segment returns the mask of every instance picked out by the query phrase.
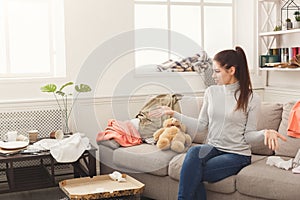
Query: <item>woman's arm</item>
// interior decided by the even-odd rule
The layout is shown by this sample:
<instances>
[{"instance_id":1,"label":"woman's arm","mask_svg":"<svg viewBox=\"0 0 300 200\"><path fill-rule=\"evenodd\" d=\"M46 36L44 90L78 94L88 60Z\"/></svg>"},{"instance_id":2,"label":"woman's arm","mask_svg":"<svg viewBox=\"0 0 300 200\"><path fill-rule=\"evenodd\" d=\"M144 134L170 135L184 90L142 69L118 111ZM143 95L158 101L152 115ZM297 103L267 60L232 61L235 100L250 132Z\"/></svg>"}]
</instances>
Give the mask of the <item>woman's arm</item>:
<instances>
[{"instance_id":1,"label":"woman's arm","mask_svg":"<svg viewBox=\"0 0 300 200\"><path fill-rule=\"evenodd\" d=\"M208 88L205 92L203 102L200 113L198 119L184 115L173 110L169 107L165 106L159 107L159 109L153 111L152 110L150 115L153 116L159 117L163 115L168 115L177 119L187 126L187 132L192 138L196 136L195 135L200 133L207 128L209 120L208 117L208 103L209 105L208 99L209 93Z\"/></svg>"}]
</instances>

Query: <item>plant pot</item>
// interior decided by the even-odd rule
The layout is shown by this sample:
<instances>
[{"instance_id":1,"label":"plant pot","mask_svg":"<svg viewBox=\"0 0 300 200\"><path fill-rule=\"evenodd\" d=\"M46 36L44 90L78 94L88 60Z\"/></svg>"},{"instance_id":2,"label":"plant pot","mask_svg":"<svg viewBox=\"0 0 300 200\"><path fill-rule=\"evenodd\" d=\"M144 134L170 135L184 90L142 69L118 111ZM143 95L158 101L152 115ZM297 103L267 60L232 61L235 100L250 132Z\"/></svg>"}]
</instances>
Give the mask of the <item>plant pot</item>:
<instances>
[{"instance_id":1,"label":"plant pot","mask_svg":"<svg viewBox=\"0 0 300 200\"><path fill-rule=\"evenodd\" d=\"M293 28L297 29L300 28L300 21L295 21L293 24Z\"/></svg>"}]
</instances>

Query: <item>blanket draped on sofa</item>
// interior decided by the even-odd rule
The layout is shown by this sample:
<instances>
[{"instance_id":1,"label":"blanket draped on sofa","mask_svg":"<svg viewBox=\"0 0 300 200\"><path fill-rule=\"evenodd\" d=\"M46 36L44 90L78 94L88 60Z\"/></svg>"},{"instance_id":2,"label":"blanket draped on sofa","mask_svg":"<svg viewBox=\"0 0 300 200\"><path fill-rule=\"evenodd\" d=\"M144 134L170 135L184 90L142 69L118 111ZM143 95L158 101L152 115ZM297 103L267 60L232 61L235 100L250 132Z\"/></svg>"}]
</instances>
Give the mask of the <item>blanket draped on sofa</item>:
<instances>
[{"instance_id":1,"label":"blanket draped on sofa","mask_svg":"<svg viewBox=\"0 0 300 200\"><path fill-rule=\"evenodd\" d=\"M130 121L120 121L113 119L112 119L108 121L108 125L104 131L103 132L99 132L96 139L97 142L105 140L109 140L113 139L122 146L126 147L141 144L142 142L140 135L138 131L133 125Z\"/></svg>"}]
</instances>

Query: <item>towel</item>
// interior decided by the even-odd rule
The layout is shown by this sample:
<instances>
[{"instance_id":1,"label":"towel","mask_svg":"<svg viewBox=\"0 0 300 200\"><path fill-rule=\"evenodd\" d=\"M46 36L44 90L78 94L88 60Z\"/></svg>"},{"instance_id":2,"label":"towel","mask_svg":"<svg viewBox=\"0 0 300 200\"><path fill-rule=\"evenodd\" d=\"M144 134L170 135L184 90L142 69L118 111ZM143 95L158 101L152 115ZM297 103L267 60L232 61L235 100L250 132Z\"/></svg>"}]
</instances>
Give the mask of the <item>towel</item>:
<instances>
[{"instance_id":1,"label":"towel","mask_svg":"<svg viewBox=\"0 0 300 200\"><path fill-rule=\"evenodd\" d=\"M50 152L53 157L57 162L64 163L74 162L77 161L84 152L84 151L89 149L90 148L89 139L86 137L81 137L80 133L75 133L69 137L58 141L57 143L51 146L50 147Z\"/></svg>"},{"instance_id":2,"label":"towel","mask_svg":"<svg viewBox=\"0 0 300 200\"><path fill-rule=\"evenodd\" d=\"M291 159L287 161L284 160L278 156L269 156L266 162L266 164L271 166L275 166L281 169L290 170L288 169L292 168L292 160L294 159Z\"/></svg>"}]
</instances>

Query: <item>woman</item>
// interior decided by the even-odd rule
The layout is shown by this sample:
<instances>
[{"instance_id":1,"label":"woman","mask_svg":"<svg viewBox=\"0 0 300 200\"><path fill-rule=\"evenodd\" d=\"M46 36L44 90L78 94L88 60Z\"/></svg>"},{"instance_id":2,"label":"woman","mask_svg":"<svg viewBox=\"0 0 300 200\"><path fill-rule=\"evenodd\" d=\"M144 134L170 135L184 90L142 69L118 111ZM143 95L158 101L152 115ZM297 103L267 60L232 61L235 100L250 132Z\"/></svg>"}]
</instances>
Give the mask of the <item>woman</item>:
<instances>
[{"instance_id":1,"label":"woman","mask_svg":"<svg viewBox=\"0 0 300 200\"><path fill-rule=\"evenodd\" d=\"M168 107L161 107L158 111L153 111L152 116L158 116L164 114L172 116L182 121L191 130L195 130L196 134L208 127L207 144L195 146L190 148L187 153L181 170L178 197L179 200L184 200L206 199L206 194L203 182L215 182L236 174L244 167L251 163L251 155L250 146L251 142L264 140L264 144L273 150L278 149L278 138L285 141L286 138L274 130L266 130L256 131L257 116L260 105L260 100L258 95L253 93L246 57L242 48L236 46L236 50L225 50L216 54L213 61L214 65L214 70L213 77L217 84L208 88L205 92L203 105L198 119L191 118L183 115L172 110Z\"/></svg>"}]
</instances>

